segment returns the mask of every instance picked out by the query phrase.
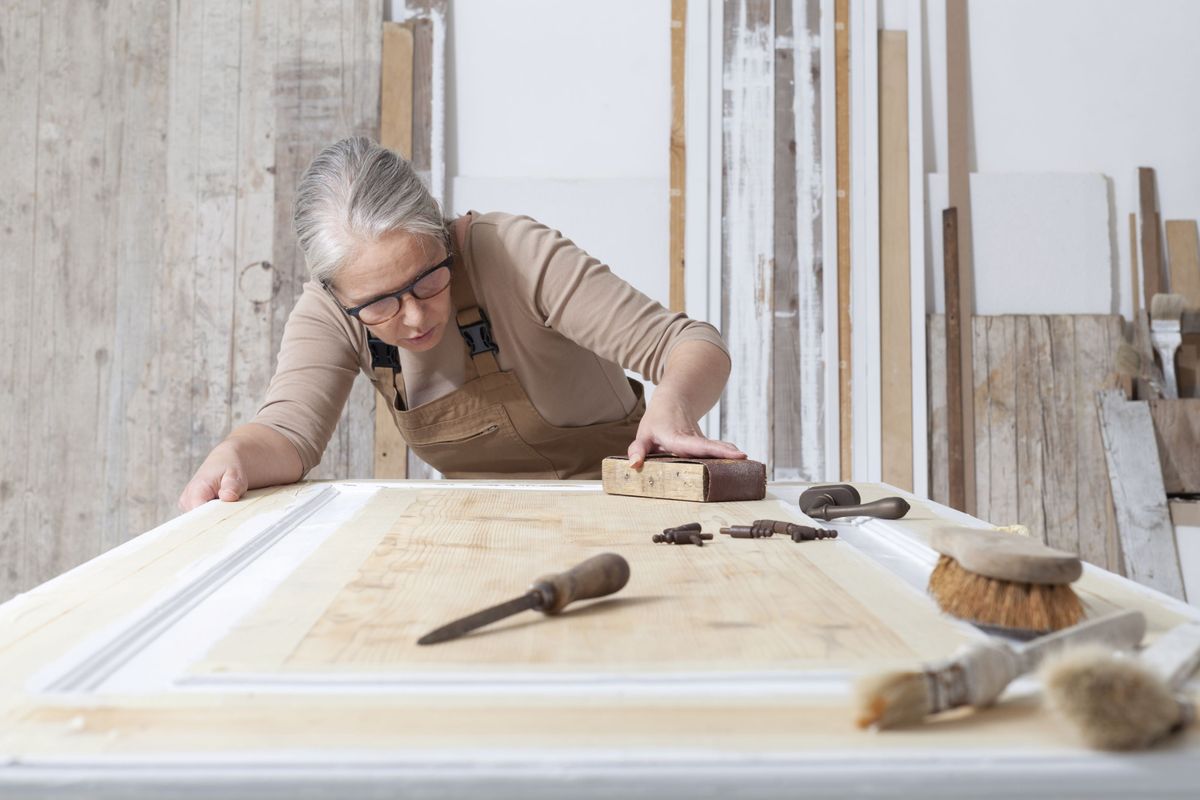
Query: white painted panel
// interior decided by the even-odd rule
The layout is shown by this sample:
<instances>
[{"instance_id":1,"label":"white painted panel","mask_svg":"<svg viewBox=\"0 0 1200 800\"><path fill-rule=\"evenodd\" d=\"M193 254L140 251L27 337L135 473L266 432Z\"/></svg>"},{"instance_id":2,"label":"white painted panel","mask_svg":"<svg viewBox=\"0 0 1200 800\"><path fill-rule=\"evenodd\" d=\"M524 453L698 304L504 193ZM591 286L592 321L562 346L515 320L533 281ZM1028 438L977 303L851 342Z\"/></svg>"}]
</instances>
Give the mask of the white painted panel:
<instances>
[{"instance_id":1,"label":"white painted panel","mask_svg":"<svg viewBox=\"0 0 1200 800\"><path fill-rule=\"evenodd\" d=\"M1098 174L1045 173L1041 174L974 174L970 175L974 247L975 314L980 315L1015 314L1113 314L1117 277L1113 260L1107 178ZM948 203L945 173L928 175L927 233L932 261L927 272L933 313L944 313L941 213Z\"/></svg>"},{"instance_id":2,"label":"white painted panel","mask_svg":"<svg viewBox=\"0 0 1200 800\"><path fill-rule=\"evenodd\" d=\"M504 0L455 0L451 3L448 96L448 166L451 175L530 178L667 176L670 111L669 48L670 0Z\"/></svg>"}]
</instances>

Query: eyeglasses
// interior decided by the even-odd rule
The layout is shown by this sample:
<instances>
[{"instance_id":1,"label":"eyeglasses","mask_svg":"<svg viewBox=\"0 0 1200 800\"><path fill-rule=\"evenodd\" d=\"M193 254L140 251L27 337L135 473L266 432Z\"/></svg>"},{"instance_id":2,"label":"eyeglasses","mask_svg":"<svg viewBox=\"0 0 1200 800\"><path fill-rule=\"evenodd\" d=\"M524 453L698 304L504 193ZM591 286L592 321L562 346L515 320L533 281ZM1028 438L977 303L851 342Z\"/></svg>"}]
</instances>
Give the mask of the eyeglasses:
<instances>
[{"instance_id":1,"label":"eyeglasses","mask_svg":"<svg viewBox=\"0 0 1200 800\"><path fill-rule=\"evenodd\" d=\"M427 300L443 292L450 284L453 255L448 255L445 259L419 275L411 282L397 291L382 295L357 306L349 308L341 306L345 313L369 325L377 325L388 321L399 313L403 296L410 293L418 300ZM326 290L330 288L326 283Z\"/></svg>"}]
</instances>

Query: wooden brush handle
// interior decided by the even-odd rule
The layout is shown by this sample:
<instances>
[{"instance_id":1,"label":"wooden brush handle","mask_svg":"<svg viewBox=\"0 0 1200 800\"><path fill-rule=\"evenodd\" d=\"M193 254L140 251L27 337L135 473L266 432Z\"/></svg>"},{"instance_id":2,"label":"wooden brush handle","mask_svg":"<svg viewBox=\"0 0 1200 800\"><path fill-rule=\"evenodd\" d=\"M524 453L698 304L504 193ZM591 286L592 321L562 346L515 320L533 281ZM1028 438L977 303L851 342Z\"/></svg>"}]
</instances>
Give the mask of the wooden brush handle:
<instances>
[{"instance_id":1,"label":"wooden brush handle","mask_svg":"<svg viewBox=\"0 0 1200 800\"><path fill-rule=\"evenodd\" d=\"M532 584L531 589L540 593L543 599L539 610L547 614L556 614L573 601L598 597L614 593L625 586L630 574L629 563L622 557L613 553L604 553L588 559L565 572L543 576Z\"/></svg>"},{"instance_id":2,"label":"wooden brush handle","mask_svg":"<svg viewBox=\"0 0 1200 800\"><path fill-rule=\"evenodd\" d=\"M1179 690L1200 664L1200 623L1191 622L1180 624L1163 634L1140 654L1140 660L1162 678L1172 690Z\"/></svg>"},{"instance_id":3,"label":"wooden brush handle","mask_svg":"<svg viewBox=\"0 0 1200 800\"><path fill-rule=\"evenodd\" d=\"M1135 610L1126 610L1093 620L1089 620L1034 640L1017 649L1025 672L1035 669L1047 655L1059 652L1065 647L1088 643L1103 644L1119 650L1131 649L1140 643L1145 633L1146 621L1142 613Z\"/></svg>"}]
</instances>

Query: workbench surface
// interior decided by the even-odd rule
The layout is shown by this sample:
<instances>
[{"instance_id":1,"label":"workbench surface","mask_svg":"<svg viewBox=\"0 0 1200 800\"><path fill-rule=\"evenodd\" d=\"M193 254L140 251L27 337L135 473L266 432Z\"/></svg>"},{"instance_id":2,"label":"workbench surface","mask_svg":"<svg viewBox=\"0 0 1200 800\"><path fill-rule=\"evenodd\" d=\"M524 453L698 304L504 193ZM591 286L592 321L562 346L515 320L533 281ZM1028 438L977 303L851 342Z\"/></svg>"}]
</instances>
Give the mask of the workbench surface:
<instances>
[{"instance_id":1,"label":"workbench surface","mask_svg":"<svg viewBox=\"0 0 1200 800\"><path fill-rule=\"evenodd\" d=\"M763 502L705 504L604 495L597 482L342 482L257 490L236 504L211 502L0 606L0 796L155 797L186 788L227 797L536 797L913 796L1196 797L1200 737L1194 732L1150 753L1117 755L1087 751L1064 725L1039 706L1035 682L1018 680L998 706L985 712L953 714L917 728L873 734L853 727L849 685L862 672L938 659L983 634L939 612L922 590L936 556L923 543L938 524L986 524L916 497L906 520L836 524L839 539L796 544L785 538L734 540L721 536L701 547L651 544L652 532L697 520L707 531L764 517L807 522L794 503L804 484L773 484ZM444 622L522 593L533 579L606 551L621 553L631 563L631 581L617 596L576 604L555 618L528 611L449 643L419 648L414 640ZM1197 615L1194 609L1091 566L1076 586L1091 616L1122 607L1145 611L1151 637ZM865 501L894 492L890 487L857 483Z\"/></svg>"}]
</instances>

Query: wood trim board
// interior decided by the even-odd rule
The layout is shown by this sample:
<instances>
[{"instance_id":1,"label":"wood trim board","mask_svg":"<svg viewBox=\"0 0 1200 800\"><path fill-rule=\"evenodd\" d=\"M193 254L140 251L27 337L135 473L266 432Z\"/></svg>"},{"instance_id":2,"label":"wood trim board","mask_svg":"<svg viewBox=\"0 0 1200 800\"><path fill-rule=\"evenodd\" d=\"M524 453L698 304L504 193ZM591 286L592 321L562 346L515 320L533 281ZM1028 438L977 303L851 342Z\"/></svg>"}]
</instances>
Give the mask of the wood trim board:
<instances>
[{"instance_id":1,"label":"wood trim board","mask_svg":"<svg viewBox=\"0 0 1200 800\"><path fill-rule=\"evenodd\" d=\"M671 0L670 33L671 120L668 146L669 176L669 306L672 311L686 311L685 241L686 237L686 196L687 164L685 112L686 84L687 0Z\"/></svg>"}]
</instances>

